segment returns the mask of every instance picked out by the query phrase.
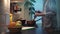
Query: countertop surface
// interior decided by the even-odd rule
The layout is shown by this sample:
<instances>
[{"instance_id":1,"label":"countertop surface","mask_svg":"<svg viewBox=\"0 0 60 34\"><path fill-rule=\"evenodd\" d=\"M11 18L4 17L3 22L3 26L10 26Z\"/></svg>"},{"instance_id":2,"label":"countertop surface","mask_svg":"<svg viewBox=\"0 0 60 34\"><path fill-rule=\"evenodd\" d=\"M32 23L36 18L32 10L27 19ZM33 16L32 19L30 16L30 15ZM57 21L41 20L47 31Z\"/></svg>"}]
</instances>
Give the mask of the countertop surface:
<instances>
[{"instance_id":1,"label":"countertop surface","mask_svg":"<svg viewBox=\"0 0 60 34\"><path fill-rule=\"evenodd\" d=\"M60 30L58 33L58 31L53 33L49 33L45 31L42 27L43 26L37 25L39 26L34 29L23 30L20 32L15 33L11 33L9 32L5 34L60 34Z\"/></svg>"}]
</instances>

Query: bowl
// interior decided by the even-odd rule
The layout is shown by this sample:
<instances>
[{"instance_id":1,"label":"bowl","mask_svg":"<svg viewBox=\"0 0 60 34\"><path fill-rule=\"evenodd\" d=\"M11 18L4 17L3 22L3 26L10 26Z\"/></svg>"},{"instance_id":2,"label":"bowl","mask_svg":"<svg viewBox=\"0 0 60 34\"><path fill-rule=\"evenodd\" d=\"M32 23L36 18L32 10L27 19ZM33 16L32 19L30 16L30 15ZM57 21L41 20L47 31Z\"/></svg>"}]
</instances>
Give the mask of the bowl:
<instances>
[{"instance_id":1,"label":"bowl","mask_svg":"<svg viewBox=\"0 0 60 34\"><path fill-rule=\"evenodd\" d=\"M9 27L8 26L9 32L20 32L22 29L22 27Z\"/></svg>"}]
</instances>

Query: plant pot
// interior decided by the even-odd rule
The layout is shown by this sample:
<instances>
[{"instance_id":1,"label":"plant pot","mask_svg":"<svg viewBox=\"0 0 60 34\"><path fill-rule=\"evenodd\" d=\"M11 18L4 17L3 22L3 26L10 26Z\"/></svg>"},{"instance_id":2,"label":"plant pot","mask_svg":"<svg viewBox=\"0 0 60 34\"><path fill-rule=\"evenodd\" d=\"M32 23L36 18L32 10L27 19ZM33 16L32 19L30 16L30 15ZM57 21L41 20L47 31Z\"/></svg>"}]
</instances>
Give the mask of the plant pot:
<instances>
[{"instance_id":1,"label":"plant pot","mask_svg":"<svg viewBox=\"0 0 60 34\"><path fill-rule=\"evenodd\" d=\"M30 26L35 26L36 25L36 21L27 21L27 25Z\"/></svg>"}]
</instances>

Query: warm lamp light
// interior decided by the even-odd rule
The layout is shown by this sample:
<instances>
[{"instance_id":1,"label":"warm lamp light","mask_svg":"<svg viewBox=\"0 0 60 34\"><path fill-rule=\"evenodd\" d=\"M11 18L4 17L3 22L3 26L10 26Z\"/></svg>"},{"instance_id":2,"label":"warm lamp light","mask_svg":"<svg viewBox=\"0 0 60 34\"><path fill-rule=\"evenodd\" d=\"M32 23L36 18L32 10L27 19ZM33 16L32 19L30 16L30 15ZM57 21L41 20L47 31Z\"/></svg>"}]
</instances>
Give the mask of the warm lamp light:
<instances>
[{"instance_id":1,"label":"warm lamp light","mask_svg":"<svg viewBox=\"0 0 60 34\"><path fill-rule=\"evenodd\" d=\"M7 0L4 0L4 2L7 6Z\"/></svg>"},{"instance_id":2,"label":"warm lamp light","mask_svg":"<svg viewBox=\"0 0 60 34\"><path fill-rule=\"evenodd\" d=\"M6 5L11 2L9 1L11 0L4 0L4 4Z\"/></svg>"}]
</instances>

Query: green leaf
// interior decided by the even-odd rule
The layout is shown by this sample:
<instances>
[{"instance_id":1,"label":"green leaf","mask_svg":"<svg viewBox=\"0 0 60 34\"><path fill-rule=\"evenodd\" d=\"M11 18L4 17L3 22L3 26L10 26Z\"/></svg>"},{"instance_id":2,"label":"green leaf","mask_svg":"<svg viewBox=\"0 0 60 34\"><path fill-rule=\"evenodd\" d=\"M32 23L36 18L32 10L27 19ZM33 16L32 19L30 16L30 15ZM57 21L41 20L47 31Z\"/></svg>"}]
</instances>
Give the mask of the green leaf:
<instances>
[{"instance_id":1,"label":"green leaf","mask_svg":"<svg viewBox=\"0 0 60 34\"><path fill-rule=\"evenodd\" d=\"M37 2L34 0L29 0L32 2Z\"/></svg>"},{"instance_id":2,"label":"green leaf","mask_svg":"<svg viewBox=\"0 0 60 34\"><path fill-rule=\"evenodd\" d=\"M32 2L28 1L26 1L24 5L24 6L28 7L26 6L32 5L30 6L34 5Z\"/></svg>"},{"instance_id":3,"label":"green leaf","mask_svg":"<svg viewBox=\"0 0 60 34\"><path fill-rule=\"evenodd\" d=\"M30 7L29 10L29 11L34 10L35 12L35 8L34 7Z\"/></svg>"}]
</instances>

